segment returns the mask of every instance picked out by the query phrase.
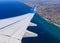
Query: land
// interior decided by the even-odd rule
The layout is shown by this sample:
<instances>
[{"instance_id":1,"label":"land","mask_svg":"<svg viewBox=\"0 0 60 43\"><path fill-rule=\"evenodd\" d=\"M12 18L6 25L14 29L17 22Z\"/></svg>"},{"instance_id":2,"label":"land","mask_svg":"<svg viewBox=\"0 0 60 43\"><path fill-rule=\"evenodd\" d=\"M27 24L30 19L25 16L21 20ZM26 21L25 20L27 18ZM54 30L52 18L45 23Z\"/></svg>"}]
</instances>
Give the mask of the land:
<instances>
[{"instance_id":1,"label":"land","mask_svg":"<svg viewBox=\"0 0 60 43\"><path fill-rule=\"evenodd\" d=\"M49 20L49 21L54 23L58 25L60 25L60 2L59 4L60 1L59 0L55 1L57 0L53 1L55 0L51 1L48 1L38 0L19 0L22 2L26 4L27 5L32 7L37 6L37 8L36 12L42 17Z\"/></svg>"}]
</instances>

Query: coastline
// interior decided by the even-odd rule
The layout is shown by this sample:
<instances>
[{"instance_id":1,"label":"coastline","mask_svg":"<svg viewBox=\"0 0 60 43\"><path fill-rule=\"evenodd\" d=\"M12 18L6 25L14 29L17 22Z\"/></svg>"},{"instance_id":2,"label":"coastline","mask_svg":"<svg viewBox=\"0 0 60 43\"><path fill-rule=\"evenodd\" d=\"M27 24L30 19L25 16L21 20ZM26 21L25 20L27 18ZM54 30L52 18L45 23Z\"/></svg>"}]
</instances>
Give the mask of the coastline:
<instances>
[{"instance_id":1,"label":"coastline","mask_svg":"<svg viewBox=\"0 0 60 43\"><path fill-rule=\"evenodd\" d=\"M58 26L59 28L60 26L60 25L57 24L52 22L46 18L44 17L42 17L42 18L51 23L54 25Z\"/></svg>"}]
</instances>

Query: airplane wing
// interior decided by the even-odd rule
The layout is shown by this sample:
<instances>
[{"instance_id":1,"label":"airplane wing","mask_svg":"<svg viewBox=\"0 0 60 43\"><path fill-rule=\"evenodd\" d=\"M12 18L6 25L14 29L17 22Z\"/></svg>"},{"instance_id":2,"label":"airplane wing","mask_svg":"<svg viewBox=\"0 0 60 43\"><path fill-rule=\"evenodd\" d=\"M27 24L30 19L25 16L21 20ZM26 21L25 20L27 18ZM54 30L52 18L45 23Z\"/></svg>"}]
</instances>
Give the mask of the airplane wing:
<instances>
[{"instance_id":1,"label":"airplane wing","mask_svg":"<svg viewBox=\"0 0 60 43\"><path fill-rule=\"evenodd\" d=\"M31 20L33 17L35 13L34 14L35 8L33 8L30 13L28 13L24 15L14 17L0 20L0 25L1 23L0 28L0 43L21 43L22 38L23 38L25 33L28 33L24 36L28 37L29 33L32 33L32 36L36 35L34 36L36 36L38 35L31 32L27 31L27 29Z\"/></svg>"},{"instance_id":2,"label":"airplane wing","mask_svg":"<svg viewBox=\"0 0 60 43\"><path fill-rule=\"evenodd\" d=\"M7 26L12 25L12 24L22 20L29 15L26 14L24 15L15 17L4 19L0 20L0 25L1 23L0 28L1 30L2 28Z\"/></svg>"}]
</instances>

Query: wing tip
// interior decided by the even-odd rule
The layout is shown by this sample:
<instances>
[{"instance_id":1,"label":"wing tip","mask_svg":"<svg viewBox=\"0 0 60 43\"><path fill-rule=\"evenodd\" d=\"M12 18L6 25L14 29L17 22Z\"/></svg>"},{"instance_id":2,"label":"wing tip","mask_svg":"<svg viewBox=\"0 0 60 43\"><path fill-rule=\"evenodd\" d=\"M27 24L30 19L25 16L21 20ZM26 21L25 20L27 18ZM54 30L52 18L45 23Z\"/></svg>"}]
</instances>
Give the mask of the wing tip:
<instances>
[{"instance_id":1,"label":"wing tip","mask_svg":"<svg viewBox=\"0 0 60 43\"><path fill-rule=\"evenodd\" d=\"M36 9L36 7L35 7L31 9L31 13L35 13Z\"/></svg>"}]
</instances>

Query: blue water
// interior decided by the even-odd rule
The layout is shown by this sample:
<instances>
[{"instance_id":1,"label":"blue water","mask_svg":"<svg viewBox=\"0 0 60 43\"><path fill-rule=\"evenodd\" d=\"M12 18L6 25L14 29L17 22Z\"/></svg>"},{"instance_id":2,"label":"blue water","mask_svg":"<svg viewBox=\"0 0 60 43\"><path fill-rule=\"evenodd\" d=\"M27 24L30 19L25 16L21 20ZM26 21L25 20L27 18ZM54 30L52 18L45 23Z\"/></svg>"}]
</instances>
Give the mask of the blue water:
<instances>
[{"instance_id":1,"label":"blue water","mask_svg":"<svg viewBox=\"0 0 60 43\"><path fill-rule=\"evenodd\" d=\"M24 38L23 37L22 43L60 43L60 28L54 25L49 22L48 22L45 20L40 16L36 13L34 17L31 22L33 22L37 24L39 26L33 27L28 27L28 31L29 30L38 34L38 37ZM29 12L31 8L31 7L28 6L20 2L0 2L0 20L3 19L17 16L22 15Z\"/></svg>"},{"instance_id":2,"label":"blue water","mask_svg":"<svg viewBox=\"0 0 60 43\"><path fill-rule=\"evenodd\" d=\"M12 17L22 15L29 12L30 10L30 6L29 9L27 5L26 7L26 5L21 3L17 1L12 2L14 1L8 2L10 1L6 2L0 2L0 19L3 19Z\"/></svg>"},{"instance_id":3,"label":"blue water","mask_svg":"<svg viewBox=\"0 0 60 43\"><path fill-rule=\"evenodd\" d=\"M33 37L29 38L25 38L23 39L23 43L25 42L26 43L60 43L60 28L50 23L45 20L40 16L37 14L35 14L34 19L33 17L32 22L36 23L38 26L36 27L28 27L28 31L29 30L38 34L38 37L37 37L31 38Z\"/></svg>"}]
</instances>

